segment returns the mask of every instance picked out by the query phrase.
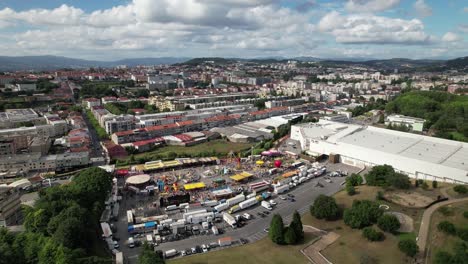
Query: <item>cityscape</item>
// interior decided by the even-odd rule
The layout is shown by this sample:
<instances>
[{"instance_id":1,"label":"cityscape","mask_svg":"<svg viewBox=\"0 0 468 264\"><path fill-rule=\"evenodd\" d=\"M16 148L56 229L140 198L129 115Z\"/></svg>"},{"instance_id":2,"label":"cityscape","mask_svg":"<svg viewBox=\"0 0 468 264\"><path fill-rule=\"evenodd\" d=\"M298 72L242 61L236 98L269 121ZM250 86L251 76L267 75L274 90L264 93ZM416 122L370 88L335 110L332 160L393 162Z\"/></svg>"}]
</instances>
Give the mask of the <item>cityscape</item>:
<instances>
[{"instance_id":1,"label":"cityscape","mask_svg":"<svg viewBox=\"0 0 468 264\"><path fill-rule=\"evenodd\" d=\"M90 1L50 0L35 2L6 0L0 3L0 214L0 263L120 264L257 263L261 264L400 263L466 264L468 259L468 5L467 1L401 0L295 0L174 0Z\"/></svg>"}]
</instances>

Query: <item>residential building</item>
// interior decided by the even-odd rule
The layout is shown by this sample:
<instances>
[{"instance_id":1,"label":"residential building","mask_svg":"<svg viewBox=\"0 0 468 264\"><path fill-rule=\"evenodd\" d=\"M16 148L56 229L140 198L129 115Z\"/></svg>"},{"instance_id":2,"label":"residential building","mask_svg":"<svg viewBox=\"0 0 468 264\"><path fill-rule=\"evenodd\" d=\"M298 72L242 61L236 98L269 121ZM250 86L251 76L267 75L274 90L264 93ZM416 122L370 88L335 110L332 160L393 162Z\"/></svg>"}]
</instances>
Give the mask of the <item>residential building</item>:
<instances>
[{"instance_id":1,"label":"residential building","mask_svg":"<svg viewBox=\"0 0 468 264\"><path fill-rule=\"evenodd\" d=\"M20 195L19 191L14 188L6 186L0 186L0 227L6 227L19 224L22 217L21 210L21 206Z\"/></svg>"}]
</instances>

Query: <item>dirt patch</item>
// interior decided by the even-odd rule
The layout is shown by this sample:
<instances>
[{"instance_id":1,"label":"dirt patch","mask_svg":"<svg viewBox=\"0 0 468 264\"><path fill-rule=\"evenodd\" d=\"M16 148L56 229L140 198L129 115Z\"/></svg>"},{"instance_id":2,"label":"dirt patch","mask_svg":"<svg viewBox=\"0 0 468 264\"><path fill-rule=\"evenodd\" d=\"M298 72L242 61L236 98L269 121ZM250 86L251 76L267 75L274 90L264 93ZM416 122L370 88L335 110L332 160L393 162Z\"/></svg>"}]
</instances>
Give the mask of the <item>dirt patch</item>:
<instances>
[{"instance_id":1,"label":"dirt patch","mask_svg":"<svg viewBox=\"0 0 468 264\"><path fill-rule=\"evenodd\" d=\"M395 215L398 219L400 223L400 228L396 231L403 233L408 233L413 231L414 230L413 219L409 216L405 214L398 212L388 212L388 214L390 214Z\"/></svg>"},{"instance_id":2,"label":"dirt patch","mask_svg":"<svg viewBox=\"0 0 468 264\"><path fill-rule=\"evenodd\" d=\"M423 208L427 206L431 203L435 201L435 199L417 192L409 191L391 191L393 192L388 192L384 194L385 199L392 202L406 207L413 208Z\"/></svg>"}]
</instances>

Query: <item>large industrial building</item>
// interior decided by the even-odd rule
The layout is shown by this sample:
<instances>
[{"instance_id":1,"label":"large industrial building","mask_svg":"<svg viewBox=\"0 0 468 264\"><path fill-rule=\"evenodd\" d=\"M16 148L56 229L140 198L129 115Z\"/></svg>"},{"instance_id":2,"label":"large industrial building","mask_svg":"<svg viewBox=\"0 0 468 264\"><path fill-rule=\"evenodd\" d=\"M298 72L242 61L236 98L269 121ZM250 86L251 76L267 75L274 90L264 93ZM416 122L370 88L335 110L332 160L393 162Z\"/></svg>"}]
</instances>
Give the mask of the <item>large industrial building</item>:
<instances>
[{"instance_id":1,"label":"large industrial building","mask_svg":"<svg viewBox=\"0 0 468 264\"><path fill-rule=\"evenodd\" d=\"M468 144L460 142L402 132L374 127L340 123L321 120L317 123L300 124L291 127L291 138L300 141L302 149L313 155L323 155L338 154L342 163L361 167L387 164L392 166L398 171L406 174L413 178L451 182L468 183Z\"/></svg>"}]
</instances>

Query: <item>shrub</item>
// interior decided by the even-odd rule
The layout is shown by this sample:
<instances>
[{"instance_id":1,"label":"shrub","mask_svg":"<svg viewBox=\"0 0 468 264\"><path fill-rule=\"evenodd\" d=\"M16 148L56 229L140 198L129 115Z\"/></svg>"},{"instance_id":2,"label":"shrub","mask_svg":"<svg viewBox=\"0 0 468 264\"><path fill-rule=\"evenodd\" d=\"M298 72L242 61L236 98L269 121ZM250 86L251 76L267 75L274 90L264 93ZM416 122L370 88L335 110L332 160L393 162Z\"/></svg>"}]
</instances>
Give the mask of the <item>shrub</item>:
<instances>
[{"instance_id":1,"label":"shrub","mask_svg":"<svg viewBox=\"0 0 468 264\"><path fill-rule=\"evenodd\" d=\"M406 240L401 240L398 244L399 249L408 256L413 257L418 253L419 249L415 241L411 239L404 239Z\"/></svg>"},{"instance_id":2,"label":"shrub","mask_svg":"<svg viewBox=\"0 0 468 264\"><path fill-rule=\"evenodd\" d=\"M458 185L454 187L453 190L458 193L460 194L464 194L468 193L468 190L466 186L462 185Z\"/></svg>"},{"instance_id":3,"label":"shrub","mask_svg":"<svg viewBox=\"0 0 468 264\"><path fill-rule=\"evenodd\" d=\"M437 225L437 229L440 231L450 235L455 235L457 231L455 225L452 223L448 221L442 221Z\"/></svg>"},{"instance_id":4,"label":"shrub","mask_svg":"<svg viewBox=\"0 0 468 264\"><path fill-rule=\"evenodd\" d=\"M384 236L383 232L376 231L374 228L370 227L365 227L362 232L363 237L370 241L380 241L384 240L385 236Z\"/></svg>"},{"instance_id":5,"label":"shrub","mask_svg":"<svg viewBox=\"0 0 468 264\"><path fill-rule=\"evenodd\" d=\"M347 184L346 186L346 190L347 194L351 196L357 193L356 192L356 191L354 186L350 184Z\"/></svg>"},{"instance_id":6,"label":"shrub","mask_svg":"<svg viewBox=\"0 0 468 264\"><path fill-rule=\"evenodd\" d=\"M377 224L379 227L381 229L386 232L395 233L400 227L400 223L398 219L395 215L389 214L383 214L378 220Z\"/></svg>"},{"instance_id":7,"label":"shrub","mask_svg":"<svg viewBox=\"0 0 468 264\"><path fill-rule=\"evenodd\" d=\"M438 182L434 180L432 183L432 188L436 189L438 186Z\"/></svg>"},{"instance_id":8,"label":"shrub","mask_svg":"<svg viewBox=\"0 0 468 264\"><path fill-rule=\"evenodd\" d=\"M315 200L313 204L310 208L311 215L316 217L318 219L334 220L340 217L340 210L334 198L329 196L323 195L319 195Z\"/></svg>"},{"instance_id":9,"label":"shrub","mask_svg":"<svg viewBox=\"0 0 468 264\"><path fill-rule=\"evenodd\" d=\"M269 234L268 234L271 241L277 244L284 244L284 228L283 221L281 216L277 214L275 214L272 219L271 224L270 222Z\"/></svg>"},{"instance_id":10,"label":"shrub","mask_svg":"<svg viewBox=\"0 0 468 264\"><path fill-rule=\"evenodd\" d=\"M456 233L458 237L466 242L468 242L468 228L458 228L456 232Z\"/></svg>"},{"instance_id":11,"label":"shrub","mask_svg":"<svg viewBox=\"0 0 468 264\"><path fill-rule=\"evenodd\" d=\"M427 190L429 186L428 185L426 182L423 182L421 186L422 189Z\"/></svg>"},{"instance_id":12,"label":"shrub","mask_svg":"<svg viewBox=\"0 0 468 264\"><path fill-rule=\"evenodd\" d=\"M466 218L468 218L468 211L464 211L463 216Z\"/></svg>"},{"instance_id":13,"label":"shrub","mask_svg":"<svg viewBox=\"0 0 468 264\"><path fill-rule=\"evenodd\" d=\"M367 200L357 200L353 202L352 207L344 211L344 220L345 224L346 224L352 228L356 228L360 229L371 225L376 222L379 217L384 213L379 207L377 203Z\"/></svg>"}]
</instances>

